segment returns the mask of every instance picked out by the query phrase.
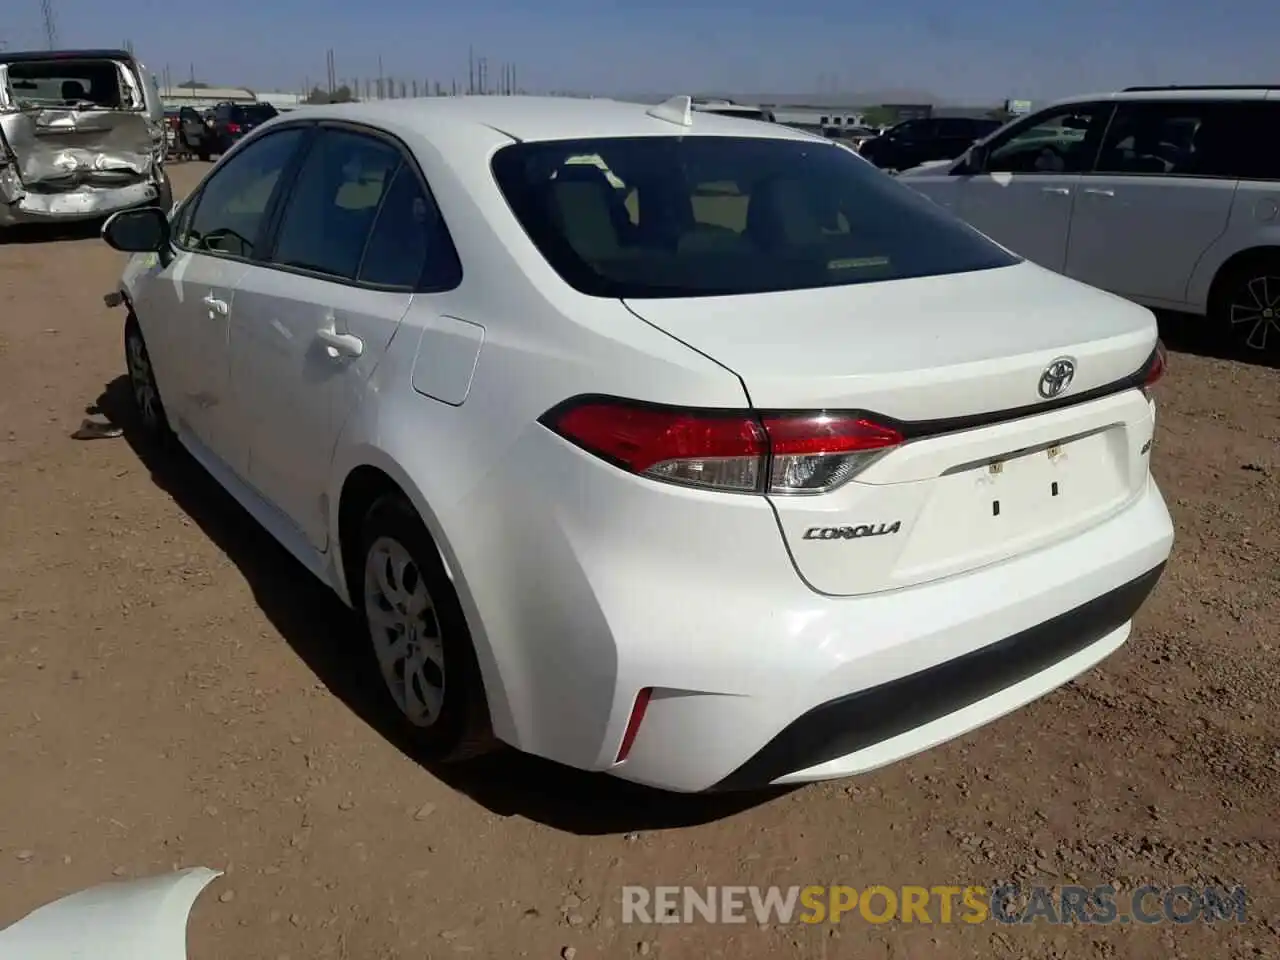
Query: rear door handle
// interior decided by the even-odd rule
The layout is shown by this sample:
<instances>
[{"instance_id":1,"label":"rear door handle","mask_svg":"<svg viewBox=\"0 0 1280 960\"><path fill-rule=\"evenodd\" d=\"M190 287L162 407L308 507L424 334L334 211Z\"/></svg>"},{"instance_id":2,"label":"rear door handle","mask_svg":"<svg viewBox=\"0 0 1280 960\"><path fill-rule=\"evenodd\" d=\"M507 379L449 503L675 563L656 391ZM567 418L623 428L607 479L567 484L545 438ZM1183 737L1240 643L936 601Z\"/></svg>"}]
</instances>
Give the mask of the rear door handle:
<instances>
[{"instance_id":1,"label":"rear door handle","mask_svg":"<svg viewBox=\"0 0 1280 960\"><path fill-rule=\"evenodd\" d=\"M229 312L229 307L226 301L216 298L212 292L203 297L203 302L209 309L211 318L216 315L227 316Z\"/></svg>"},{"instance_id":2,"label":"rear door handle","mask_svg":"<svg viewBox=\"0 0 1280 960\"><path fill-rule=\"evenodd\" d=\"M332 359L357 358L362 355L364 348L363 340L351 334L339 333L332 328L318 330L316 335L318 340L325 345L327 355Z\"/></svg>"},{"instance_id":3,"label":"rear door handle","mask_svg":"<svg viewBox=\"0 0 1280 960\"><path fill-rule=\"evenodd\" d=\"M1115 193L1113 189L1097 188L1085 188L1084 192L1090 195L1108 197L1114 197Z\"/></svg>"},{"instance_id":4,"label":"rear door handle","mask_svg":"<svg viewBox=\"0 0 1280 960\"><path fill-rule=\"evenodd\" d=\"M1047 194L1065 196L1070 195L1070 189L1066 187L1043 187L1042 192Z\"/></svg>"}]
</instances>

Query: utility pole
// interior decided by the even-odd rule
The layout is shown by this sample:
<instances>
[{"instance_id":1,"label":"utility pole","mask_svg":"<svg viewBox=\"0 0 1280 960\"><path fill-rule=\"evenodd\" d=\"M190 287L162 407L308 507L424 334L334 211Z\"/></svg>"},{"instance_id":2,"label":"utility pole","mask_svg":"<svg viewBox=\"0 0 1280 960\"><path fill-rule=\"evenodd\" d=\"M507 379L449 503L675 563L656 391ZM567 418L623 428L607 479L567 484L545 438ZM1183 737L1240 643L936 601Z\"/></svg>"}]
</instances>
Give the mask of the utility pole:
<instances>
[{"instance_id":1,"label":"utility pole","mask_svg":"<svg viewBox=\"0 0 1280 960\"><path fill-rule=\"evenodd\" d=\"M52 50L57 48L58 42L56 22L52 4L52 0L41 0L41 10L46 40L48 49Z\"/></svg>"},{"instance_id":2,"label":"utility pole","mask_svg":"<svg viewBox=\"0 0 1280 960\"><path fill-rule=\"evenodd\" d=\"M475 78L475 64L474 51L473 47L469 47L468 56L468 69L469 67L467 94L474 94L476 85Z\"/></svg>"}]
</instances>

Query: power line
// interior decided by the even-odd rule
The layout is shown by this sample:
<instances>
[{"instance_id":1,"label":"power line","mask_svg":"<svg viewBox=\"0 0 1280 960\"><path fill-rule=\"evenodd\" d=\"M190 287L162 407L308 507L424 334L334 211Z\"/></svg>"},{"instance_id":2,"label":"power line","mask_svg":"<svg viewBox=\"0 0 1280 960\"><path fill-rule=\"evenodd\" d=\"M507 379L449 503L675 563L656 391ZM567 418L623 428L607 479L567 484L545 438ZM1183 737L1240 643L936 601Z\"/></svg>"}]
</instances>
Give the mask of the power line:
<instances>
[{"instance_id":1,"label":"power line","mask_svg":"<svg viewBox=\"0 0 1280 960\"><path fill-rule=\"evenodd\" d=\"M54 13L52 4L52 0L41 0L41 10L44 28L48 49L52 50L57 48L57 31Z\"/></svg>"}]
</instances>

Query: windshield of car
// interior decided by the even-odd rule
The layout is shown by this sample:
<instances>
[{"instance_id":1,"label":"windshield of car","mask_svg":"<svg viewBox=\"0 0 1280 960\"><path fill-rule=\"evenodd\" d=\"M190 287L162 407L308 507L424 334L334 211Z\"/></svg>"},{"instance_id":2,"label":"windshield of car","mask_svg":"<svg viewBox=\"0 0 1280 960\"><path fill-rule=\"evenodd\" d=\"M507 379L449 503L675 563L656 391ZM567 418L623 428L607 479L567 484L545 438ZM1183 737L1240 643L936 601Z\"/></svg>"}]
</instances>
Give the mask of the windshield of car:
<instances>
[{"instance_id":1,"label":"windshield of car","mask_svg":"<svg viewBox=\"0 0 1280 960\"><path fill-rule=\"evenodd\" d=\"M49 60L13 62L8 65L8 81L13 100L18 107L29 106L95 107L114 109L133 106L127 88L122 88L118 63L110 60L85 60L53 59Z\"/></svg>"},{"instance_id":2,"label":"windshield of car","mask_svg":"<svg viewBox=\"0 0 1280 960\"><path fill-rule=\"evenodd\" d=\"M269 104L258 104L249 106L238 106L232 109L232 118L234 122L243 123L263 123L279 115L274 107Z\"/></svg>"},{"instance_id":3,"label":"windshield of car","mask_svg":"<svg viewBox=\"0 0 1280 960\"><path fill-rule=\"evenodd\" d=\"M1017 259L918 193L886 176L848 150L826 143L783 139L694 136L626 138L520 143L501 148L492 161L495 179L520 223L550 265L575 289L592 296L638 298L715 296L835 286L990 269L1017 263Z\"/></svg>"}]
</instances>

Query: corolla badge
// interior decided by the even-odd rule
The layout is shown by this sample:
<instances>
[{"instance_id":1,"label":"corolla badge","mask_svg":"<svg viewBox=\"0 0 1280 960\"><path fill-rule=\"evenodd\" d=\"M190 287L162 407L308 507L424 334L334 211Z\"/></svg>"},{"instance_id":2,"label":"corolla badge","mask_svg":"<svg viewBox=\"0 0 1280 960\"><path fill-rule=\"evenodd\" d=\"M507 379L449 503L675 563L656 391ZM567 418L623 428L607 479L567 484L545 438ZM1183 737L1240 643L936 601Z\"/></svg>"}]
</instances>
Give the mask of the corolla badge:
<instances>
[{"instance_id":1,"label":"corolla badge","mask_svg":"<svg viewBox=\"0 0 1280 960\"><path fill-rule=\"evenodd\" d=\"M1038 393L1042 398L1051 399L1060 395L1068 388L1074 378L1075 364L1070 358L1060 357L1051 362L1041 374L1038 385Z\"/></svg>"}]
</instances>

